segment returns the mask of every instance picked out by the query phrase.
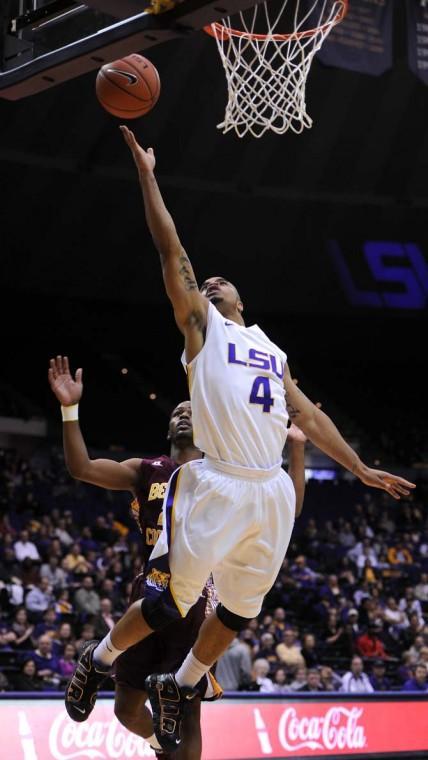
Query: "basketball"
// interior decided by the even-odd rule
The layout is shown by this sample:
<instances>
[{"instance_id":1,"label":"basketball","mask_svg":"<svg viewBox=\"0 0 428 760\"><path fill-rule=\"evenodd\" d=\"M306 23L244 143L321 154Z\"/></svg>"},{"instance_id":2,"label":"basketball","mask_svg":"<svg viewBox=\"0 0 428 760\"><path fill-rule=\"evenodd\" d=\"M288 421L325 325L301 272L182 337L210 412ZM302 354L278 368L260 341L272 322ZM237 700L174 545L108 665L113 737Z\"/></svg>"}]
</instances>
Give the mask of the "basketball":
<instances>
[{"instance_id":1,"label":"basketball","mask_svg":"<svg viewBox=\"0 0 428 760\"><path fill-rule=\"evenodd\" d=\"M126 57L104 65L99 71L96 80L96 91L97 97L102 106L111 114L122 119L134 119L144 115L150 111L157 102L160 92L160 80L158 72L154 65L146 58L138 54L132 54Z\"/></svg>"}]
</instances>

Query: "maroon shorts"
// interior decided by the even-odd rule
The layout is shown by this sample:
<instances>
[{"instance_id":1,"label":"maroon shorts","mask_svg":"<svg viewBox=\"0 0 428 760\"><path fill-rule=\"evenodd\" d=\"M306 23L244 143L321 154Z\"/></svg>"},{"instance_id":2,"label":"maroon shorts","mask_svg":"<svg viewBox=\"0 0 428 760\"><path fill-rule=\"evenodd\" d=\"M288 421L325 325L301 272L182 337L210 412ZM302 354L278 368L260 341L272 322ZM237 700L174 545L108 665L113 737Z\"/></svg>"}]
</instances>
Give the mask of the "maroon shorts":
<instances>
[{"instance_id":1,"label":"maroon shorts","mask_svg":"<svg viewBox=\"0 0 428 760\"><path fill-rule=\"evenodd\" d=\"M131 647L115 661L115 679L117 684L127 686L139 690L145 690L144 682L146 677L151 674L172 672L178 669L195 642L201 625L205 619L206 613L207 600L203 595L190 610L186 617L170 624L161 630L153 633L141 642ZM141 575L135 579L131 595L131 602L143 598L144 580Z\"/></svg>"}]
</instances>

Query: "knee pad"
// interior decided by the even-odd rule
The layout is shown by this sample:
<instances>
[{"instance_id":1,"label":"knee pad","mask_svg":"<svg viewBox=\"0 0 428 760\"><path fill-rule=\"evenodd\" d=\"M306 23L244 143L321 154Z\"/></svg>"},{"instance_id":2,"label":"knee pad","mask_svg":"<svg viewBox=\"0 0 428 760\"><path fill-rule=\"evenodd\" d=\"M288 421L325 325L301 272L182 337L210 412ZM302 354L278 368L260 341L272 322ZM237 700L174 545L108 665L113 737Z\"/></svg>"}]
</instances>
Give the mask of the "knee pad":
<instances>
[{"instance_id":1,"label":"knee pad","mask_svg":"<svg viewBox=\"0 0 428 760\"><path fill-rule=\"evenodd\" d=\"M242 630L248 626L248 624L252 618L247 618L243 617L231 612L220 603L216 608L216 613L221 622L228 628L234 631L238 632Z\"/></svg>"},{"instance_id":2,"label":"knee pad","mask_svg":"<svg viewBox=\"0 0 428 760\"><path fill-rule=\"evenodd\" d=\"M150 628L155 631L164 628L169 624L182 618L178 611L173 607L168 605L159 597L155 599L144 597L141 603L141 611L144 618Z\"/></svg>"}]
</instances>

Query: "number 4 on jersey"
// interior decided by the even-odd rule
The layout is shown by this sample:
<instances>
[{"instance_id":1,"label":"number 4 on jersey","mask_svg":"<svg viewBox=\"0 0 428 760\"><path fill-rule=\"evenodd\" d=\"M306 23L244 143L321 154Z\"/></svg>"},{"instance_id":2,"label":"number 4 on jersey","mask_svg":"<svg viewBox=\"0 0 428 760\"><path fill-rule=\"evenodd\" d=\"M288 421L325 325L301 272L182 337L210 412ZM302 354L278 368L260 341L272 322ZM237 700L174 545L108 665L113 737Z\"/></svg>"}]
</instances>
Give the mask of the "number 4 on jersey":
<instances>
[{"instance_id":1,"label":"number 4 on jersey","mask_svg":"<svg viewBox=\"0 0 428 760\"><path fill-rule=\"evenodd\" d=\"M263 412L270 412L270 408L274 405L274 400L271 395L271 392L269 378L261 376L255 378L251 391L249 402L255 404L261 404L263 407Z\"/></svg>"}]
</instances>

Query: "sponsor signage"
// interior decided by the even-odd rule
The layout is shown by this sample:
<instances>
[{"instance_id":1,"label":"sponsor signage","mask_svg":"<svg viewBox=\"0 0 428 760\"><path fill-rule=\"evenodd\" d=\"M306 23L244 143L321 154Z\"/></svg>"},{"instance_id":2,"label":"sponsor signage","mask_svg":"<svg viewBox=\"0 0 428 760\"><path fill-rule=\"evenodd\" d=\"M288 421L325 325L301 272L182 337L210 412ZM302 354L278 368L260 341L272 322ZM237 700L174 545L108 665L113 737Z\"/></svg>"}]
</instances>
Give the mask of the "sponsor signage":
<instances>
[{"instance_id":1,"label":"sponsor signage","mask_svg":"<svg viewBox=\"0 0 428 760\"><path fill-rule=\"evenodd\" d=\"M268 757L274 758L370 755L375 753L428 752L428 712L425 700L401 700L397 697L386 701L372 699L365 701L264 701L259 698L242 701L229 701L225 699L216 704L203 704L202 715L204 748L202 760L249 760ZM5 699L1 702L0 717L2 744L8 757L17 760L125 760L129 758L154 758L154 753L145 741L130 733L120 725L114 716L112 700L99 700L88 722L77 724L68 718L61 701Z\"/></svg>"}]
</instances>

